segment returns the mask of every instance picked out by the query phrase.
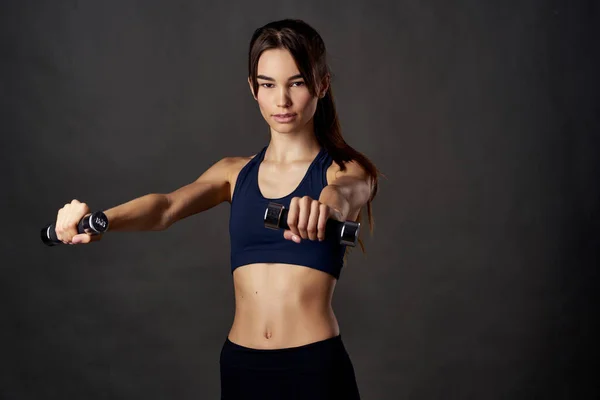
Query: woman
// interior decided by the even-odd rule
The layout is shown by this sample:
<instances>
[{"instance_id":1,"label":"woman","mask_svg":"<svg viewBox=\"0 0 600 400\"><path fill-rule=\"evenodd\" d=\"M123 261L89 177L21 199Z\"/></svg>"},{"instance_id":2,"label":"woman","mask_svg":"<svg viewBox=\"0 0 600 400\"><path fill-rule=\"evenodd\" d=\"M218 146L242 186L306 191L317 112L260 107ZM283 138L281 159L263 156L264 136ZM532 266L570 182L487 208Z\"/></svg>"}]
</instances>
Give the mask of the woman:
<instances>
[{"instance_id":1,"label":"woman","mask_svg":"<svg viewBox=\"0 0 600 400\"><path fill-rule=\"evenodd\" d=\"M359 399L359 394L352 364L342 342L338 324L331 306L333 291L343 265L346 248L330 235L325 236L325 224L328 219L360 221L360 210L367 205L369 221L372 225L371 203L377 192L378 170L365 156L348 146L342 138L332 94L324 44L319 34L307 24L298 20L283 20L270 23L256 30L250 42L248 84L270 129L270 144L251 157L225 157L213 165L194 182L168 194L149 194L105 211L111 231L163 230L185 217L207 210L225 201L230 202L231 267L233 276L236 308L233 324L223 346L220 359L222 399ZM86 204L74 200L59 210L56 223L57 237L66 244L89 243L102 237L76 233L76 223L90 211ZM270 200L289 208L288 221L289 229L283 232L265 229L262 217Z\"/></svg>"}]
</instances>

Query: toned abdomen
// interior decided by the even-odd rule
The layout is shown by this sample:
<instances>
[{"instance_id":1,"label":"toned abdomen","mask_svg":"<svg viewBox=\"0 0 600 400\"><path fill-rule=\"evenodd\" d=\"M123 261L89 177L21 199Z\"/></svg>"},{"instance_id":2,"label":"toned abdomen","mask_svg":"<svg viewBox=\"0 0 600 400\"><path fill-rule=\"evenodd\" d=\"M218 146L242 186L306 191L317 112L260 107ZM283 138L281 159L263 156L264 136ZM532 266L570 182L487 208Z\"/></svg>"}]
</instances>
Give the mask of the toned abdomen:
<instances>
[{"instance_id":1,"label":"toned abdomen","mask_svg":"<svg viewBox=\"0 0 600 400\"><path fill-rule=\"evenodd\" d=\"M339 334L339 327L331 306L331 300L336 281L332 276L321 271L300 266L281 264L252 264L237 268L234 272L234 284L236 305L235 316L228 338L233 342L246 347L271 349L276 348L295 347L325 339Z\"/></svg>"}]
</instances>

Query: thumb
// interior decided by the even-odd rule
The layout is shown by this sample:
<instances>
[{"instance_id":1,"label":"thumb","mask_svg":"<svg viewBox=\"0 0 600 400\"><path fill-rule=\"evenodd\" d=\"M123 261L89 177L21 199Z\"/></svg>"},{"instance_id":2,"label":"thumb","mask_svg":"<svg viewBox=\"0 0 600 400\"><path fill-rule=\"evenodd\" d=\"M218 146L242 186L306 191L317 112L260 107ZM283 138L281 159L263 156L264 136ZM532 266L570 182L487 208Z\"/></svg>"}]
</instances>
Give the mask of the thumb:
<instances>
[{"instance_id":1,"label":"thumb","mask_svg":"<svg viewBox=\"0 0 600 400\"><path fill-rule=\"evenodd\" d=\"M89 243L93 241L100 240L101 235L94 235L94 236L84 233L83 234L79 234L74 236L72 239L72 243L77 244L85 244Z\"/></svg>"},{"instance_id":2,"label":"thumb","mask_svg":"<svg viewBox=\"0 0 600 400\"><path fill-rule=\"evenodd\" d=\"M73 237L71 241L71 242L75 244L80 244L89 243L89 235L85 234L79 234L74 236Z\"/></svg>"},{"instance_id":3,"label":"thumb","mask_svg":"<svg viewBox=\"0 0 600 400\"><path fill-rule=\"evenodd\" d=\"M301 238L293 233L291 230L285 230L283 236L286 240L291 240L297 243L299 243L301 242Z\"/></svg>"}]
</instances>

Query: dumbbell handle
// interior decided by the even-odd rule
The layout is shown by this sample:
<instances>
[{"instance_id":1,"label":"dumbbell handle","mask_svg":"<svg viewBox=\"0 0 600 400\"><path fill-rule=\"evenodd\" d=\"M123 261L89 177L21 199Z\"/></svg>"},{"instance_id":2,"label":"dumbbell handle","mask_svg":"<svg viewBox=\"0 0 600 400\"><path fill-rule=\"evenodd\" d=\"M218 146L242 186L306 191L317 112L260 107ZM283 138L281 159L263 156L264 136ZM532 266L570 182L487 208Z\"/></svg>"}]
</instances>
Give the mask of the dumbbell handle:
<instances>
[{"instance_id":1,"label":"dumbbell handle","mask_svg":"<svg viewBox=\"0 0 600 400\"><path fill-rule=\"evenodd\" d=\"M325 231L326 236L333 235L339 239L340 244L353 247L357 244L359 233L360 223L352 221L341 222L330 218L327 221ZM289 229L287 222L289 210L282 205L277 203L270 202L265 212L264 219L265 227L272 229Z\"/></svg>"},{"instance_id":2,"label":"dumbbell handle","mask_svg":"<svg viewBox=\"0 0 600 400\"><path fill-rule=\"evenodd\" d=\"M77 229L78 234L84 233L88 233L92 235L97 235L105 232L108 228L108 220L106 216L102 211L99 211L85 216L78 222ZM55 230L55 223L50 223L50 224L41 229L41 238L44 244L51 246L57 245L63 243L57 237Z\"/></svg>"}]
</instances>

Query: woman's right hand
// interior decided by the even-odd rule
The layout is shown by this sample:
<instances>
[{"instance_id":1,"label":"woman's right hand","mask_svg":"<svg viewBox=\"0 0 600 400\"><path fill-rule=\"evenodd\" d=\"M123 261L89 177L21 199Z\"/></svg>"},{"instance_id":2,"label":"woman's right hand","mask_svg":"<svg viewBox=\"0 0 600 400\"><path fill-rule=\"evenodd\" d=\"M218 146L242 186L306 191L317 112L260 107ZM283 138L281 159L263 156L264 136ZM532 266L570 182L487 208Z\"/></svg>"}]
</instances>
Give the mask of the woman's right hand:
<instances>
[{"instance_id":1,"label":"woman's right hand","mask_svg":"<svg viewBox=\"0 0 600 400\"><path fill-rule=\"evenodd\" d=\"M55 231L58 239L62 241L65 244L86 244L91 242L100 240L103 235L93 235L85 233L79 234L77 231L77 226L83 217L90 214L90 210L86 203L79 202L78 200L74 199L69 203L65 204L63 208L59 209L55 226Z\"/></svg>"}]
</instances>

